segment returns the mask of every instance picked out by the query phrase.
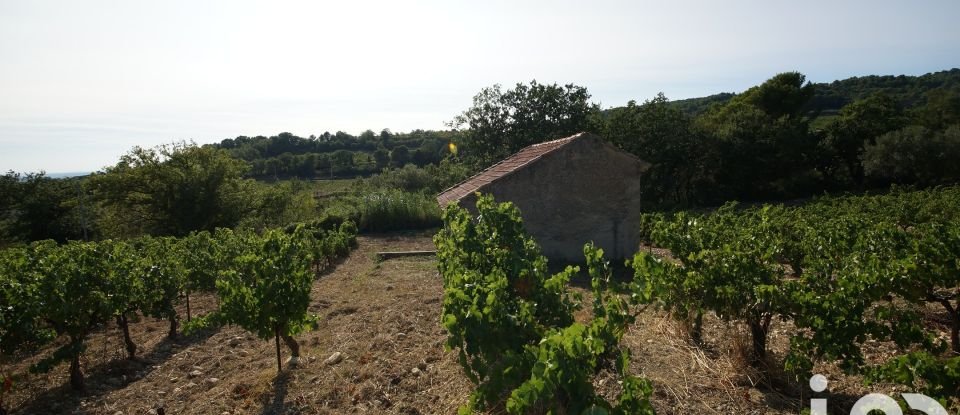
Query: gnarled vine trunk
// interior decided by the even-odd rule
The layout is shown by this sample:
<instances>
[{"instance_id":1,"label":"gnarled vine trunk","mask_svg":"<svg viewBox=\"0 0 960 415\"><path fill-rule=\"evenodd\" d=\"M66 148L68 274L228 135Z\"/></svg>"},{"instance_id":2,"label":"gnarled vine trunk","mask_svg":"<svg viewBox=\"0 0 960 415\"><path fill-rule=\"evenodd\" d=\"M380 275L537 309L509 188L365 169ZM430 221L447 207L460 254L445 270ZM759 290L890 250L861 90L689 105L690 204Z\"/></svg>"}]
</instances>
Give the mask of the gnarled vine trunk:
<instances>
[{"instance_id":1,"label":"gnarled vine trunk","mask_svg":"<svg viewBox=\"0 0 960 415\"><path fill-rule=\"evenodd\" d=\"M84 376L81 368L79 347L74 347L73 354L71 358L69 371L70 375L70 384L72 389L76 391L84 390ZM74 343L78 343L75 340Z\"/></svg>"},{"instance_id":2,"label":"gnarled vine trunk","mask_svg":"<svg viewBox=\"0 0 960 415\"><path fill-rule=\"evenodd\" d=\"M759 365L766 358L766 347L767 335L772 316L770 315L763 315L765 316L755 319L749 319L748 323L751 335L752 345L751 360L751 364L755 366Z\"/></svg>"},{"instance_id":3,"label":"gnarled vine trunk","mask_svg":"<svg viewBox=\"0 0 960 415\"><path fill-rule=\"evenodd\" d=\"M172 315L169 319L170 324L169 328L168 337L170 339L177 339L177 333L179 325L178 319L177 319L176 315Z\"/></svg>"},{"instance_id":4,"label":"gnarled vine trunk","mask_svg":"<svg viewBox=\"0 0 960 415\"><path fill-rule=\"evenodd\" d=\"M299 344L292 336L288 335L281 335L282 339L291 351L291 358L300 358L300 348Z\"/></svg>"},{"instance_id":5,"label":"gnarled vine trunk","mask_svg":"<svg viewBox=\"0 0 960 415\"><path fill-rule=\"evenodd\" d=\"M126 315L122 313L116 317L116 321L119 328L120 327L123 333L124 341L128 355L128 358L133 359L135 355L137 348L130 335L129 330L129 326L128 321Z\"/></svg>"}]
</instances>

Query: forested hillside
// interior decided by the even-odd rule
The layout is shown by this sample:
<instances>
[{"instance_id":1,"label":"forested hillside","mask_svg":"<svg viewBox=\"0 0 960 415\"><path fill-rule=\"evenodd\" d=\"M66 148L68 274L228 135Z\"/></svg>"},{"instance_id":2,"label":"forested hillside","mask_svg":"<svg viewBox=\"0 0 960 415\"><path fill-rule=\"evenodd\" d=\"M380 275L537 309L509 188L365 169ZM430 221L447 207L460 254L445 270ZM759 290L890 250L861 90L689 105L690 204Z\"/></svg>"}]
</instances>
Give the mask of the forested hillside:
<instances>
[{"instance_id":1,"label":"forested hillside","mask_svg":"<svg viewBox=\"0 0 960 415\"><path fill-rule=\"evenodd\" d=\"M960 69L954 68L949 70L930 73L918 76L895 75L873 75L849 78L826 83L815 83L815 93L808 107L811 112L822 115L836 114L842 107L855 101L863 99L877 93L882 93L896 100L900 105L909 108L920 105L927 99L926 94L930 91L938 89L954 89L960 87ZM704 97L692 98L673 101L673 105L680 109L686 114L693 116L705 112L711 105L725 103L734 97L736 93L724 92Z\"/></svg>"},{"instance_id":2,"label":"forested hillside","mask_svg":"<svg viewBox=\"0 0 960 415\"><path fill-rule=\"evenodd\" d=\"M212 146L228 150L234 157L250 162L250 176L261 178L296 177L305 178L321 177L325 178L367 176L388 167L402 167L408 163L422 167L429 164L436 164L447 155L447 143L453 138L450 131L431 131L417 130L407 133L393 133L385 128L378 134L369 129L358 136L339 131L334 134L326 132L318 136L300 137L287 132L271 137L258 136L254 137L241 136L233 139L226 139Z\"/></svg>"}]
</instances>

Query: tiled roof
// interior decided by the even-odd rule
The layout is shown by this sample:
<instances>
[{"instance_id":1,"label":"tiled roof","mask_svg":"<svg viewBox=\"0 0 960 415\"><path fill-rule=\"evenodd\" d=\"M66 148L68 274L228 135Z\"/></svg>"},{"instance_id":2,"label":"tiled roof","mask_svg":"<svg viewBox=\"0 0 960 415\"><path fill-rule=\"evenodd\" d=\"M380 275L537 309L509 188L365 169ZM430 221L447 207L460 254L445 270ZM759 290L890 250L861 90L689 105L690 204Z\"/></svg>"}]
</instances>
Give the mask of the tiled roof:
<instances>
[{"instance_id":1,"label":"tiled roof","mask_svg":"<svg viewBox=\"0 0 960 415\"><path fill-rule=\"evenodd\" d=\"M575 135L568 137L536 144L526 147L516 153L458 184L444 191L437 196L437 200L441 207L448 205L476 192L482 187L492 182L520 169L542 157L585 135L583 132Z\"/></svg>"}]
</instances>

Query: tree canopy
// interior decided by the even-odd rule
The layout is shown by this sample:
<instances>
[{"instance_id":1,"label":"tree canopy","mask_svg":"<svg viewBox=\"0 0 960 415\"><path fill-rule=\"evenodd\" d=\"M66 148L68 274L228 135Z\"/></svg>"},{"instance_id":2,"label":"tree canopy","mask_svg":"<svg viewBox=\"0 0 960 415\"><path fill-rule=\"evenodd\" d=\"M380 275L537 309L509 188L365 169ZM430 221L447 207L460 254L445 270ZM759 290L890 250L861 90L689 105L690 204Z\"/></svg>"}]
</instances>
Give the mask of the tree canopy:
<instances>
[{"instance_id":1,"label":"tree canopy","mask_svg":"<svg viewBox=\"0 0 960 415\"><path fill-rule=\"evenodd\" d=\"M108 211L103 218L109 227L117 229L118 233L184 236L194 230L213 230L218 227L230 227L236 225L245 212L253 208L249 199L245 197L247 184L242 178L247 166L245 162L230 157L227 151L181 143L150 149L136 147L115 165L93 178L94 185Z\"/></svg>"},{"instance_id":2,"label":"tree canopy","mask_svg":"<svg viewBox=\"0 0 960 415\"><path fill-rule=\"evenodd\" d=\"M585 87L574 85L542 84L534 80L528 84L518 83L514 88L505 90L498 84L485 88L474 96L472 106L454 118L450 125L463 131L462 150L466 157L481 165L489 164L532 144L572 135L588 129L591 116L600 110L598 106L589 102L590 96Z\"/></svg>"}]
</instances>

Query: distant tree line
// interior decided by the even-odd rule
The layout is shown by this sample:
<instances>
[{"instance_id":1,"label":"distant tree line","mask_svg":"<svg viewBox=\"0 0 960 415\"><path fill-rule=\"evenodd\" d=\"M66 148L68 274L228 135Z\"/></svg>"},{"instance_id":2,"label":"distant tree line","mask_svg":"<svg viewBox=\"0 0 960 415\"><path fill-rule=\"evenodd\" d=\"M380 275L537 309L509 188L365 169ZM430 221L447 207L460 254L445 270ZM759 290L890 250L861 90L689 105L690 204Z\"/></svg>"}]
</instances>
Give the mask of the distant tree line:
<instances>
[{"instance_id":1,"label":"distant tree line","mask_svg":"<svg viewBox=\"0 0 960 415\"><path fill-rule=\"evenodd\" d=\"M821 85L808 82L803 74L795 72L782 73L742 93L709 97L700 102L677 105L661 94L641 104L632 101L625 106L603 110L591 102L586 88L574 85L544 85L535 81L505 90L498 85L485 89L475 96L473 105L454 119L450 126L457 128L462 160L483 167L527 145L589 131L653 164L645 179L646 198L652 206L675 207L719 204L728 200L758 201L800 198L828 191L859 191L897 184L929 186L960 181L960 106L960 69L917 77L866 77L826 85L829 94L846 103L833 115L826 116L816 102Z\"/></svg>"},{"instance_id":2,"label":"distant tree line","mask_svg":"<svg viewBox=\"0 0 960 415\"><path fill-rule=\"evenodd\" d=\"M250 163L249 175L256 178L284 178L291 177L308 178L368 176L390 167L402 167L409 163L420 167L438 163L449 154L448 145L452 138L452 132L415 130L408 133L394 133L385 128L379 134L367 129L357 137L341 131L334 134L326 132L318 136L300 137L287 132L274 136L240 137L223 140L212 147L226 149L234 157Z\"/></svg>"},{"instance_id":3,"label":"distant tree line","mask_svg":"<svg viewBox=\"0 0 960 415\"><path fill-rule=\"evenodd\" d=\"M825 83L814 83L814 97L807 103L806 110L821 117L837 114L844 106L878 93L889 96L905 107L915 107L926 102L928 92L937 89L949 90L960 87L960 69L956 68L950 70L930 73L919 76L881 76L875 75L856 77ZM704 113L714 104L723 104L737 95L729 92L725 92L703 97L671 101L672 105L680 109L687 115L695 116Z\"/></svg>"}]
</instances>

